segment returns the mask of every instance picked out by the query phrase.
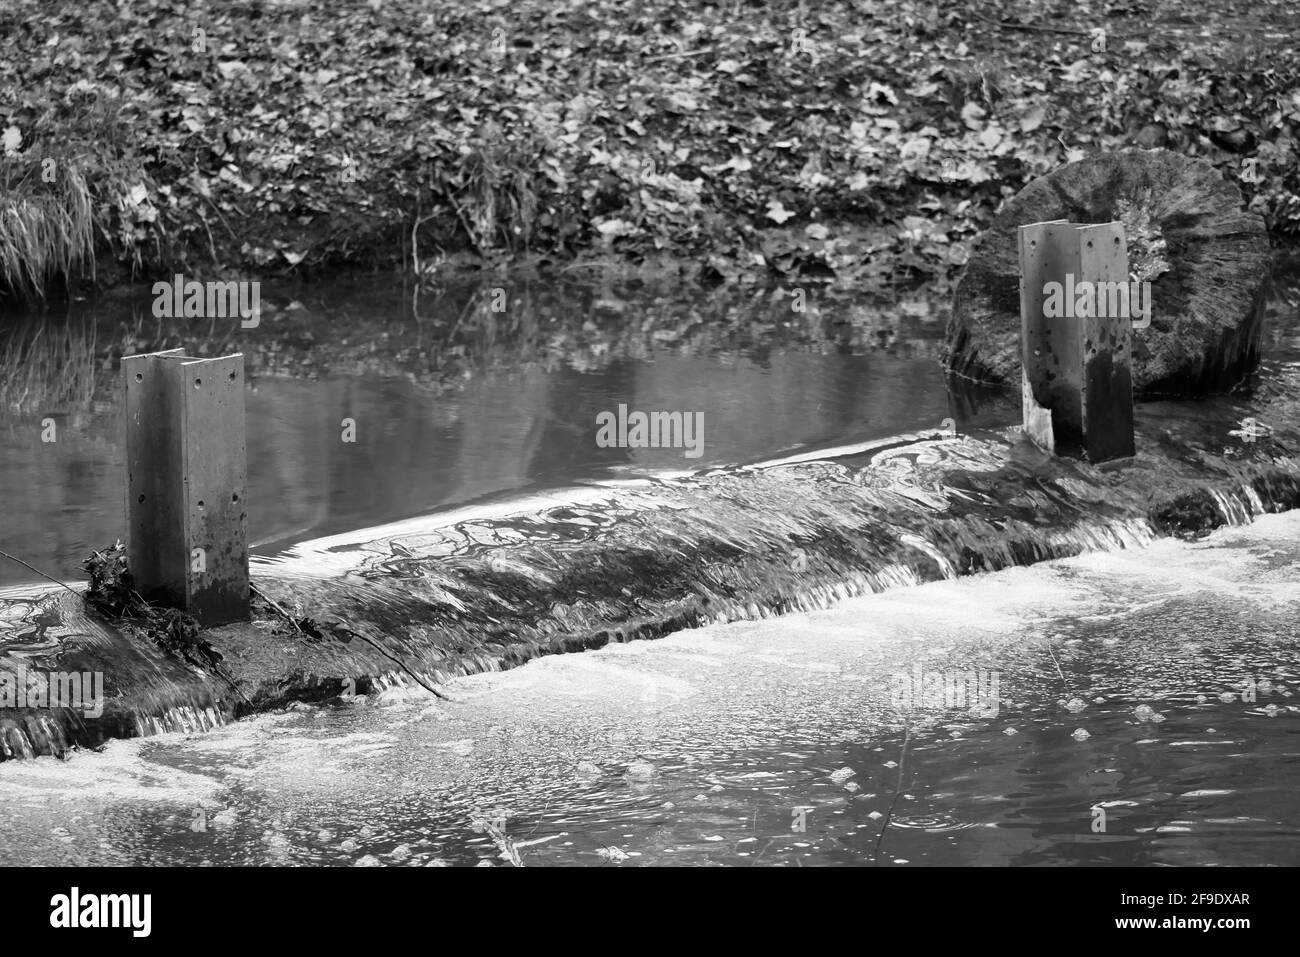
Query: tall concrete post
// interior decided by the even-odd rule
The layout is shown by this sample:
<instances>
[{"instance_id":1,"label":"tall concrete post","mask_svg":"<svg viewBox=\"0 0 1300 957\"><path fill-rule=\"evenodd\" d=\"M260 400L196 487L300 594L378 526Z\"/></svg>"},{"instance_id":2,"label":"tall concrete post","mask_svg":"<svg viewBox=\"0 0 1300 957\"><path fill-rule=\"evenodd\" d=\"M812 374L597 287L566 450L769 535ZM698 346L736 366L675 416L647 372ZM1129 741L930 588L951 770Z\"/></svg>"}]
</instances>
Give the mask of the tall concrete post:
<instances>
[{"instance_id":1,"label":"tall concrete post","mask_svg":"<svg viewBox=\"0 0 1300 957\"><path fill-rule=\"evenodd\" d=\"M249 618L249 577L246 506L246 452L242 354L210 359L189 358L180 349L123 358L126 402L127 536L128 563L138 590L145 599L186 610L206 627Z\"/></svg>"},{"instance_id":2,"label":"tall concrete post","mask_svg":"<svg viewBox=\"0 0 1300 957\"><path fill-rule=\"evenodd\" d=\"M1094 464L1135 454L1131 373L1131 329L1138 306L1131 302L1125 236L1120 222L1082 226L1058 220L1019 227L1023 420L1026 433L1043 448L1060 454L1083 455Z\"/></svg>"}]
</instances>

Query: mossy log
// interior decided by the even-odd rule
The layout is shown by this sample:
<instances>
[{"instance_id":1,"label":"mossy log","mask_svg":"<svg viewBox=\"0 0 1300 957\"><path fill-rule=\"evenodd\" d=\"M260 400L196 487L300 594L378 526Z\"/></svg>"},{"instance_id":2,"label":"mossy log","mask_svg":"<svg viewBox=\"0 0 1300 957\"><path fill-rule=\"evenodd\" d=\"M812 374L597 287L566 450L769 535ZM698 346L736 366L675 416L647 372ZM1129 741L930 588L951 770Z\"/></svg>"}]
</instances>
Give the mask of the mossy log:
<instances>
[{"instance_id":1,"label":"mossy log","mask_svg":"<svg viewBox=\"0 0 1300 957\"><path fill-rule=\"evenodd\" d=\"M978 239L955 296L944 361L950 377L1019 388L1021 362L1017 238L1019 225L1062 219L1077 223L1100 223L1118 220L1124 224L1133 278L1151 282L1151 324L1133 332L1133 385L1139 395L1196 395L1228 391L1243 380L1257 361L1272 255L1262 217L1244 210L1239 187L1205 160L1190 159L1172 151L1133 149L1090 156L1033 181L1003 206L989 229Z\"/></svg>"}]
</instances>

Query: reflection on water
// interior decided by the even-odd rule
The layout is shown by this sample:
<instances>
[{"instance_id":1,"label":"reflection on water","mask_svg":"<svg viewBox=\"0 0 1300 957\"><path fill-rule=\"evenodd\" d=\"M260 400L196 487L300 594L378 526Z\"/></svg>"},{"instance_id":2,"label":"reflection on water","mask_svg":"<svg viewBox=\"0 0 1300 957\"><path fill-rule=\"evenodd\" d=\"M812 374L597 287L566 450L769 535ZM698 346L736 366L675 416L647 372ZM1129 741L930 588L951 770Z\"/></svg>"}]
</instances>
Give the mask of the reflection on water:
<instances>
[{"instance_id":1,"label":"reflection on water","mask_svg":"<svg viewBox=\"0 0 1300 957\"><path fill-rule=\"evenodd\" d=\"M1145 549L1099 554L853 599L829 611L685 631L668 638L537 660L512 671L458 679L451 703L401 689L334 705L304 706L188 737L178 735L111 743L104 753L0 764L0 863L319 864L503 864L512 849L525 864L881 864L1300 864L1296 746L1300 726L1299 515L1294 512L1218 533L1197 546L1165 539ZM914 697L900 710L896 675L937 674L953 680L974 671L997 676L996 714Z\"/></svg>"},{"instance_id":2,"label":"reflection on water","mask_svg":"<svg viewBox=\"0 0 1300 957\"><path fill-rule=\"evenodd\" d=\"M244 350L249 365L247 411L251 539L263 554L301 540L517 491L752 460L778 452L939 425L949 412L936 357L944 320L923 295L885 303L811 297L808 312L796 313L775 291L616 289L566 285L508 287L507 312L495 314L481 287L422 297L418 322L395 282L384 280L267 294L261 326L153 320L146 299L109 301L64 321L101 360L70 365L52 320L0 329L0 354L40 358L39 370L0 395L0 541L31 563L54 574L79 578L79 563L91 550L124 535L121 393L116 361L123 354L182 346L199 356ZM686 459L681 448L600 448L596 442L596 414L628 410L698 412L703 417L704 455ZM0 562L0 584L35 580L27 569Z\"/></svg>"}]
</instances>

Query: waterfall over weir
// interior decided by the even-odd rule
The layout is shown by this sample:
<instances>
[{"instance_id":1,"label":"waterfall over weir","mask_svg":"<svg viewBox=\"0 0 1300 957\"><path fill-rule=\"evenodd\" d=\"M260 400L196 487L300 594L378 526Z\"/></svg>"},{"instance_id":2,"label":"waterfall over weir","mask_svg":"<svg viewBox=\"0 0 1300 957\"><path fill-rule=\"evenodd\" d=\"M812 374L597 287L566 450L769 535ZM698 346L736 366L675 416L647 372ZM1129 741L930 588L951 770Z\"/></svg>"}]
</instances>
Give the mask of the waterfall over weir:
<instances>
[{"instance_id":1,"label":"waterfall over weir","mask_svg":"<svg viewBox=\"0 0 1300 957\"><path fill-rule=\"evenodd\" d=\"M822 607L849 596L1094 551L1143 546L1160 534L1197 532L1295 504L1300 483L1292 460L1266 456L1209 467L1205 456L1157 433L1145 437L1147 451L1118 472L1045 456L1012 430L975 437L913 434L829 453L660 480L590 486L511 510L480 507L304 545L255 567L259 587L294 615L309 618L326 633L318 652L343 671L346 659L382 661L359 641L345 651L340 641L361 634L417 673L439 681L455 674L508 667L537 656L662 635L709 622L759 618ZM250 654L237 628L217 632ZM274 698L278 690L263 687L251 695ZM335 684L325 682L319 694L334 693Z\"/></svg>"},{"instance_id":2,"label":"waterfall over weir","mask_svg":"<svg viewBox=\"0 0 1300 957\"><path fill-rule=\"evenodd\" d=\"M92 719L69 709L0 711L0 758L27 757L101 743L107 737L201 730L250 711L408 680L406 673L437 682L458 674L507 668L539 656L658 636L706 623L759 618L824 607L851 596L1094 551L1141 547L1160 534L1189 534L1292 506L1300 499L1300 473L1280 446L1256 449L1248 459L1216 458L1154 427L1139 438L1140 455L1117 470L1046 456L1012 430L969 436L914 434L770 462L656 479L592 484L529 499L472 507L300 545L252 565L256 587L300 622L294 626L276 616L205 633L234 677L234 685L178 661L88 615L79 597L62 588L20 598L0 596L0 665L57 671L104 671L107 702L102 717Z\"/></svg>"},{"instance_id":3,"label":"waterfall over weir","mask_svg":"<svg viewBox=\"0 0 1300 957\"><path fill-rule=\"evenodd\" d=\"M209 677L193 667L175 660L148 642L135 640L87 611L79 594L52 586L44 590L25 588L23 596L15 596L16 588L0 590L0 671L7 679L5 692L0 692L0 760L64 753L73 746L94 747L111 738L139 736L172 731L199 731L218 726L225 719L220 690L213 687ZM62 702L27 694L26 707L13 707L2 695L14 693L14 682L20 677L38 686L51 675L57 687L60 677L98 677L101 700L80 699L78 707L59 707Z\"/></svg>"}]
</instances>

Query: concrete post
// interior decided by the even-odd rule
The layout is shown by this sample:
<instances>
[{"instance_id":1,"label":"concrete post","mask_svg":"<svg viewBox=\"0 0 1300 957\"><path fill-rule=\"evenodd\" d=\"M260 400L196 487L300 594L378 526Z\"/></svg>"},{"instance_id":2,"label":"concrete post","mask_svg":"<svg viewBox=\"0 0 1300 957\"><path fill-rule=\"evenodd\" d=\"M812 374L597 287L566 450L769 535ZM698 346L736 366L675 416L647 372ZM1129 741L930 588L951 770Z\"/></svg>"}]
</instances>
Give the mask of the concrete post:
<instances>
[{"instance_id":1,"label":"concrete post","mask_svg":"<svg viewBox=\"0 0 1300 957\"><path fill-rule=\"evenodd\" d=\"M246 457L242 354L210 359L189 358L180 349L123 358L126 401L126 423L128 562L138 590L144 598L188 611L205 627L249 619L249 572L246 521Z\"/></svg>"},{"instance_id":2,"label":"concrete post","mask_svg":"<svg viewBox=\"0 0 1300 957\"><path fill-rule=\"evenodd\" d=\"M1131 371L1131 328L1139 305L1131 302L1124 231L1119 222L1083 226L1058 220L1019 227L1023 420L1026 433L1044 449L1061 454L1080 455L1095 463L1134 455Z\"/></svg>"}]
</instances>

